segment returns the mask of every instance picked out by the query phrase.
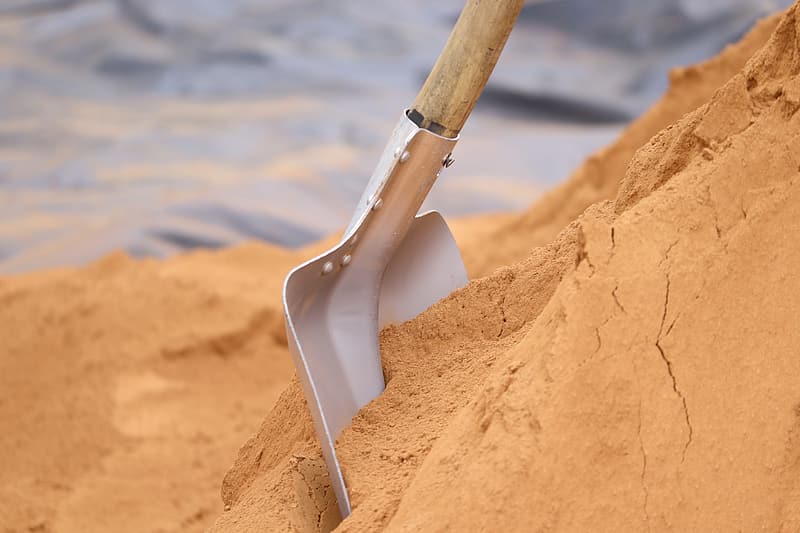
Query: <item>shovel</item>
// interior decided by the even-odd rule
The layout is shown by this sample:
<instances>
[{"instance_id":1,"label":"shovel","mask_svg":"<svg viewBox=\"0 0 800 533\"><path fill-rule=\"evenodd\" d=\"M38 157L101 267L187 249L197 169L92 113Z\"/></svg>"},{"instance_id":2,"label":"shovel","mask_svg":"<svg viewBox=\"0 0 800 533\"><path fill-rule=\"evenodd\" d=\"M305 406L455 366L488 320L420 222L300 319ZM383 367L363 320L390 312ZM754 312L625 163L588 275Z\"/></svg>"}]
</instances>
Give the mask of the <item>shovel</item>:
<instances>
[{"instance_id":1,"label":"shovel","mask_svg":"<svg viewBox=\"0 0 800 533\"><path fill-rule=\"evenodd\" d=\"M462 128L491 73L525 0L469 0L457 21L443 51L411 108L403 113L371 177L339 244L293 269L285 280L283 298L289 348L310 410L342 518L352 512L347 487L336 455L335 440L361 408L380 394L384 387L378 336L381 326L409 320L469 281L458 248L442 216L434 211L416 215L438 174L453 163L452 153Z\"/></svg>"}]
</instances>

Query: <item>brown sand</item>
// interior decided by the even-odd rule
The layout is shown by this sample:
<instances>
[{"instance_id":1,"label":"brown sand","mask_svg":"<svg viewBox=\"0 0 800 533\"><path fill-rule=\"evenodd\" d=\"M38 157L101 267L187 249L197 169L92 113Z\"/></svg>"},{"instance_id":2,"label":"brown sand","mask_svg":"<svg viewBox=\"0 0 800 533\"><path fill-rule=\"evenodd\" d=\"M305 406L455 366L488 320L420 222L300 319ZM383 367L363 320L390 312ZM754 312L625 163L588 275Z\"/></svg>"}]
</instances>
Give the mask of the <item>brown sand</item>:
<instances>
[{"instance_id":1,"label":"brown sand","mask_svg":"<svg viewBox=\"0 0 800 533\"><path fill-rule=\"evenodd\" d=\"M386 392L363 409L337 443L355 510L337 531L389 530L393 531L678 530L797 530L800 526L800 397L797 318L800 314L800 252L794 244L800 232L800 23L797 6L789 11L766 46L704 105L655 136L632 159L615 200L598 203L565 228L552 243L534 250L526 259L470 284L411 322L384 330L381 341L388 382ZM325 530L335 524L335 509L297 383L286 390L256 436L245 445L223 485L223 500L232 508L217 521L214 531Z\"/></svg>"},{"instance_id":2,"label":"brown sand","mask_svg":"<svg viewBox=\"0 0 800 533\"><path fill-rule=\"evenodd\" d=\"M261 246L243 246L220 253L194 253L165 262L134 261L119 253L81 270L45 273L0 279L0 391L0 531L116 532L169 531L202 531L219 511L219 482L237 446L252 433L255 423L275 400L291 374L279 300L279 275L263 268L287 269L297 260L290 253Z\"/></svg>"},{"instance_id":3,"label":"brown sand","mask_svg":"<svg viewBox=\"0 0 800 533\"><path fill-rule=\"evenodd\" d=\"M341 456L357 509L339 530L623 529L710 529L798 528L796 413L800 390L791 383L798 311L796 269L798 139L796 22L793 13L771 44L707 106L666 130L636 156L615 202L600 203L572 223L592 203L613 198L634 151L662 128L707 100L770 35L776 20L765 21L740 43L704 65L676 71L666 98L522 217L500 215L458 222L455 229L471 273L483 276L502 264L518 263L479 280L410 323L382 333L388 386L385 394L364 409L340 440ZM203 531L221 513L218 484L238 445L251 435L292 374L280 317L279 287L285 272L311 250L292 253L257 244L213 253L194 253L163 262L135 261L118 254L82 269L0 278L0 524L3 531ZM296 383L292 383L237 459L222 487L228 510L217 521L215 531L329 530L338 520L307 412Z\"/></svg>"}]
</instances>

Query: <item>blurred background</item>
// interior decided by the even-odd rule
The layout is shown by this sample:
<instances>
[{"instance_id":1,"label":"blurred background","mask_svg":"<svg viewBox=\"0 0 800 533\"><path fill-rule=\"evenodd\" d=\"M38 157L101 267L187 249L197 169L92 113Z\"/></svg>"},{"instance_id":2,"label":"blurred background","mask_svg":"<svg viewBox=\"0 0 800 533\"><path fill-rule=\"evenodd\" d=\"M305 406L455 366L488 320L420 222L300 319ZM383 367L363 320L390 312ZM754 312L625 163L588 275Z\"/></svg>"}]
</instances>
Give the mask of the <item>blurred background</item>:
<instances>
[{"instance_id":1,"label":"blurred background","mask_svg":"<svg viewBox=\"0 0 800 533\"><path fill-rule=\"evenodd\" d=\"M437 56L463 4L461 0L87 0L1 0L0 5L0 273L84 263L120 248L135 256L164 256L193 247L219 247L252 238L290 247L306 244L344 226L396 120L412 100ZM701 61L742 36L758 17L790 4L791 0L559 0L527 4L485 93L464 130L453 167L443 174L427 201L448 216L521 209L575 168L588 154L612 140L625 124L655 101L666 88L669 68Z\"/></svg>"}]
</instances>

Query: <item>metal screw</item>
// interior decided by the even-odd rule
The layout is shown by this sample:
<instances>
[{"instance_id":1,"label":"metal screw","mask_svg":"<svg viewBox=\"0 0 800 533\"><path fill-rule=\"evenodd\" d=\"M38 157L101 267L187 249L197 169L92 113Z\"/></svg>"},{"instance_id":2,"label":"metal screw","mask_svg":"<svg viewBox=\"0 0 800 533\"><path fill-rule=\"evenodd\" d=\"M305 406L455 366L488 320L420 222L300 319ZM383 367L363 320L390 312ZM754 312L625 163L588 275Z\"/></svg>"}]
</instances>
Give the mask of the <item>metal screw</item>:
<instances>
[{"instance_id":1,"label":"metal screw","mask_svg":"<svg viewBox=\"0 0 800 533\"><path fill-rule=\"evenodd\" d=\"M449 168L455 161L456 160L452 157L452 153L448 153L445 157L442 162L442 164L445 168Z\"/></svg>"},{"instance_id":2,"label":"metal screw","mask_svg":"<svg viewBox=\"0 0 800 533\"><path fill-rule=\"evenodd\" d=\"M372 209L372 210L376 211L380 209L382 206L383 202L381 198L378 198L376 202L373 204Z\"/></svg>"},{"instance_id":3,"label":"metal screw","mask_svg":"<svg viewBox=\"0 0 800 533\"><path fill-rule=\"evenodd\" d=\"M334 267L333 263L329 261L328 261L323 264L322 273L324 275L329 274L333 271Z\"/></svg>"},{"instance_id":4,"label":"metal screw","mask_svg":"<svg viewBox=\"0 0 800 533\"><path fill-rule=\"evenodd\" d=\"M341 264L344 267L348 266L351 263L352 257L350 254L345 254L342 259Z\"/></svg>"}]
</instances>

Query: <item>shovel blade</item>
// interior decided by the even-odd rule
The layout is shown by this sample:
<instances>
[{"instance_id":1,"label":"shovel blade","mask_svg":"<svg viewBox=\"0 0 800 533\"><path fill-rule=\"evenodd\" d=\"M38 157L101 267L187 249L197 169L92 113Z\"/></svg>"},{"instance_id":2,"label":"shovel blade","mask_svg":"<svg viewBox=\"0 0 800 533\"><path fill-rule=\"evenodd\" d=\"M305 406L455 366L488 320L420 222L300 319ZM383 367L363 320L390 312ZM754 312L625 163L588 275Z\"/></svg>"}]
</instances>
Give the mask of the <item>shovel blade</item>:
<instances>
[{"instance_id":1,"label":"shovel blade","mask_svg":"<svg viewBox=\"0 0 800 533\"><path fill-rule=\"evenodd\" d=\"M335 450L335 440L362 407L381 393L384 388L378 337L380 327L409 320L466 283L468 279L458 248L446 223L438 212L433 211L415 217L410 229L382 272L369 272L371 262L360 265L358 256L352 257L352 264L333 275L322 275L326 265L342 255L342 243L293 270L287 277L284 287L284 304L288 342L300 382L307 400L342 516L350 515L350 504L345 483Z\"/></svg>"}]
</instances>

